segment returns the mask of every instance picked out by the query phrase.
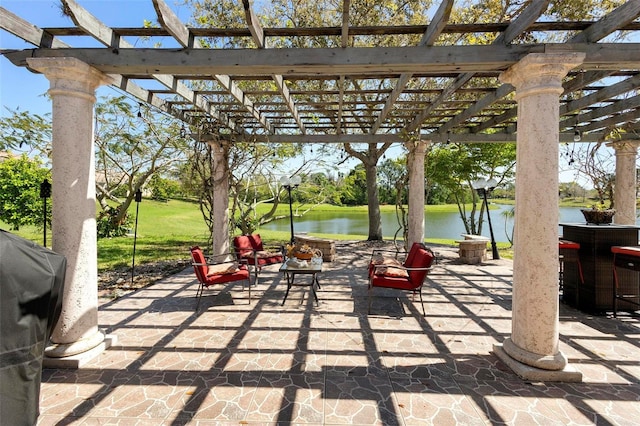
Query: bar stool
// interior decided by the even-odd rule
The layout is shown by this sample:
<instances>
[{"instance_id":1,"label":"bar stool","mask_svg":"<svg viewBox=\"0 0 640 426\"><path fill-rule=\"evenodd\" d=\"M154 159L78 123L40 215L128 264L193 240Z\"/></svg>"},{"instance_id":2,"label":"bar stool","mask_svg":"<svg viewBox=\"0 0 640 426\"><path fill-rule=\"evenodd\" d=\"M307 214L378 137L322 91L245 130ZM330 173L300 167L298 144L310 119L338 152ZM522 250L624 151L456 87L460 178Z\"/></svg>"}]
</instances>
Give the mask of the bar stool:
<instances>
[{"instance_id":1,"label":"bar stool","mask_svg":"<svg viewBox=\"0 0 640 426\"><path fill-rule=\"evenodd\" d=\"M636 246L612 246L611 250L613 254L613 275L614 279L613 288L613 313L615 318L617 315L617 310L618 300L622 300L640 307L639 298L640 300L640 284L637 293L620 294L620 288L618 279L617 268L621 268L638 272L640 271L640 247Z\"/></svg>"},{"instance_id":2,"label":"bar stool","mask_svg":"<svg viewBox=\"0 0 640 426\"><path fill-rule=\"evenodd\" d=\"M578 251L580 248L580 244L578 243L560 238L559 241L559 284L560 290L563 290L564 278L564 266L566 262L570 262L577 263L580 281L580 284L584 285L584 278L581 263L578 255ZM579 307L579 284L576 287L575 307Z\"/></svg>"}]
</instances>

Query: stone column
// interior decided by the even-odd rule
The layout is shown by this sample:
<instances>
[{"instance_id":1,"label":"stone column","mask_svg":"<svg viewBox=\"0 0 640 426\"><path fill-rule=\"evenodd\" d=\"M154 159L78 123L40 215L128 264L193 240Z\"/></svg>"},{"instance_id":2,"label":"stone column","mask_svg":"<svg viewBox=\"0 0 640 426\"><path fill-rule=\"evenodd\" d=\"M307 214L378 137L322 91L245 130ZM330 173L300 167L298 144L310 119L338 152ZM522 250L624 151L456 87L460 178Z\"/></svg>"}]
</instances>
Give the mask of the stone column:
<instances>
[{"instance_id":1,"label":"stone column","mask_svg":"<svg viewBox=\"0 0 640 426\"><path fill-rule=\"evenodd\" d=\"M614 141L608 144L606 144L615 150L616 160L616 169L614 199L614 207L616 211L614 218L615 224L624 225L636 225L636 160L639 141L631 140Z\"/></svg>"},{"instance_id":2,"label":"stone column","mask_svg":"<svg viewBox=\"0 0 640 426\"><path fill-rule=\"evenodd\" d=\"M214 226L213 235L213 256L230 252L229 239L229 213L228 209L229 201L229 177L228 154L228 146L226 142L211 142L213 152L214 180L213 189L214 193L213 197L214 201L212 209L213 209Z\"/></svg>"},{"instance_id":3,"label":"stone column","mask_svg":"<svg viewBox=\"0 0 640 426\"><path fill-rule=\"evenodd\" d=\"M567 53L563 54L530 54L501 74L500 80L515 86L518 105L515 214L513 293L512 306L512 335L504 341L504 345L494 345L494 352L520 376L527 380L545 380L580 381L582 375L567 365L567 359L559 350L558 236L559 132L559 96L563 93L562 80L570 70L581 63L584 58L584 53Z\"/></svg>"},{"instance_id":4,"label":"stone column","mask_svg":"<svg viewBox=\"0 0 640 426\"><path fill-rule=\"evenodd\" d=\"M50 338L54 345L47 348L46 355L53 358L64 358L85 354L102 345L105 337L98 328L97 311L97 257L95 168L93 134L93 109L95 101L95 90L98 86L109 82L105 75L76 58L31 58L26 60L30 67L43 73L50 81L49 94L52 100L52 245L54 251L67 257L67 264L65 284L62 296L62 310L60 318Z\"/></svg>"},{"instance_id":5,"label":"stone column","mask_svg":"<svg viewBox=\"0 0 640 426\"><path fill-rule=\"evenodd\" d=\"M414 242L423 242L425 229L425 213L424 209L425 203L425 199L424 194L425 190L424 175L424 167L426 148L429 142L427 141L411 142L406 144L409 151L407 158L407 164L409 176L408 195L408 226L407 249L409 249Z\"/></svg>"}]
</instances>

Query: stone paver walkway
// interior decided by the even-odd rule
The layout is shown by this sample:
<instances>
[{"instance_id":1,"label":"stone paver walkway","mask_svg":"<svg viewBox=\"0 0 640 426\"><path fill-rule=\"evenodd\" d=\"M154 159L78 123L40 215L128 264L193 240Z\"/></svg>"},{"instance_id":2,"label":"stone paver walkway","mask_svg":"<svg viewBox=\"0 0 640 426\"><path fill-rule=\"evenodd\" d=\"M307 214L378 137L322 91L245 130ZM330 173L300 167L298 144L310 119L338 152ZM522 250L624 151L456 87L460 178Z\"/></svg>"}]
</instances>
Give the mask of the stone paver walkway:
<instances>
[{"instance_id":1,"label":"stone paver walkway","mask_svg":"<svg viewBox=\"0 0 640 426\"><path fill-rule=\"evenodd\" d=\"M38 425L277 425L478 425L499 424L522 425L636 425L640 423L640 320L625 314L617 319L587 315L561 304L561 349L584 377L583 383L527 383L515 375L491 353L492 345L510 335L512 261L491 259L480 265L461 265L457 260L457 248L433 247L442 257L423 293L427 315L422 317L418 299L414 304L409 295L376 289L372 315L367 315L366 267L371 249L363 242L338 243L338 261L325 264L325 271L320 276L319 307L308 296L308 287L293 288L284 306L280 306L287 285L276 264L262 270L259 284L253 289L251 306L240 284L206 291L199 312L195 312L197 282L191 269L119 299L101 304L99 325L118 339L115 345L78 370L44 369Z\"/></svg>"}]
</instances>

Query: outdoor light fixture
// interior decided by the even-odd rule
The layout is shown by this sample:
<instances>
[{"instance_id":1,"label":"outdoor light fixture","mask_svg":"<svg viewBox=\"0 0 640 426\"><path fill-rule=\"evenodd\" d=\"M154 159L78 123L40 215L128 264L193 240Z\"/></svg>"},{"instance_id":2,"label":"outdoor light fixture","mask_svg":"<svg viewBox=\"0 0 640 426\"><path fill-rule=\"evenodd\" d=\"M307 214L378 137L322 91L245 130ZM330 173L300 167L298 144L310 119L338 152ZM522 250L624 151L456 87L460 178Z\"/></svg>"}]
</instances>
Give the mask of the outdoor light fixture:
<instances>
[{"instance_id":1,"label":"outdoor light fixture","mask_svg":"<svg viewBox=\"0 0 640 426\"><path fill-rule=\"evenodd\" d=\"M575 127L574 136L573 140L575 141L573 142L579 142L581 139L581 134L577 127Z\"/></svg>"},{"instance_id":2,"label":"outdoor light fixture","mask_svg":"<svg viewBox=\"0 0 640 426\"><path fill-rule=\"evenodd\" d=\"M135 193L135 197L134 199L136 203L136 213L134 233L133 254L132 258L132 262L131 283L133 287L134 279L135 257L136 247L137 233L138 221L139 205L142 199L142 193L139 187Z\"/></svg>"},{"instance_id":3,"label":"outdoor light fixture","mask_svg":"<svg viewBox=\"0 0 640 426\"><path fill-rule=\"evenodd\" d=\"M290 238L291 245L295 243L294 234L293 218L292 207L292 203L291 190L299 186L301 182L301 178L298 174L291 177L283 176L280 180L281 185L288 191L290 214L291 240Z\"/></svg>"},{"instance_id":4,"label":"outdoor light fixture","mask_svg":"<svg viewBox=\"0 0 640 426\"><path fill-rule=\"evenodd\" d=\"M51 183L45 178L40 185L40 196L43 200L43 246L46 247L47 245L47 198L51 197Z\"/></svg>"},{"instance_id":5,"label":"outdoor light fixture","mask_svg":"<svg viewBox=\"0 0 640 426\"><path fill-rule=\"evenodd\" d=\"M184 124L183 122L179 134L181 138L185 138L186 136L186 129Z\"/></svg>"},{"instance_id":6,"label":"outdoor light fixture","mask_svg":"<svg viewBox=\"0 0 640 426\"><path fill-rule=\"evenodd\" d=\"M139 103L137 115L138 118L142 118L142 114L141 110L142 106L142 103Z\"/></svg>"},{"instance_id":7,"label":"outdoor light fixture","mask_svg":"<svg viewBox=\"0 0 640 426\"><path fill-rule=\"evenodd\" d=\"M488 180L481 178L472 182L472 186L483 199L484 204L487 212L487 217L490 231L492 250L493 260L500 259L492 227L492 224L490 216L490 212L487 199L488 194L497 186L497 181L493 178Z\"/></svg>"}]
</instances>

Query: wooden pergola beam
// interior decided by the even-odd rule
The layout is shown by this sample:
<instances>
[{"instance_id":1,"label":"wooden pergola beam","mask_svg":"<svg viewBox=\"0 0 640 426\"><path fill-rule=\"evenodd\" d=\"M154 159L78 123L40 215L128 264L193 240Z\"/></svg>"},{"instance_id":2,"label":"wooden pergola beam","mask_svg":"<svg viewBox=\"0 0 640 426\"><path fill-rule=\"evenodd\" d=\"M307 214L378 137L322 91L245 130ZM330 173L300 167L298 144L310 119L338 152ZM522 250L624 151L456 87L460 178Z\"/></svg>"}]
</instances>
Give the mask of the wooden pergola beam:
<instances>
[{"instance_id":1,"label":"wooden pergola beam","mask_svg":"<svg viewBox=\"0 0 640 426\"><path fill-rule=\"evenodd\" d=\"M390 47L335 49L329 48L300 48L265 50L227 49L223 50L134 48L115 48L111 49L95 48L4 50L0 52L18 66L26 66L26 57L75 57L106 73L118 73L130 75L190 75L197 80L197 75L208 74L213 70L221 74L242 74L249 75L280 74L294 75L298 74L317 75L334 73L356 76L361 73L372 75L419 71L423 73L433 72L438 75L445 71L465 70L470 72L481 71L497 72L506 69L530 53L552 53L583 52L586 56L581 70L608 69L612 70L640 68L640 43L558 43L503 46L446 46Z\"/></svg>"}]
</instances>

